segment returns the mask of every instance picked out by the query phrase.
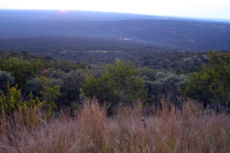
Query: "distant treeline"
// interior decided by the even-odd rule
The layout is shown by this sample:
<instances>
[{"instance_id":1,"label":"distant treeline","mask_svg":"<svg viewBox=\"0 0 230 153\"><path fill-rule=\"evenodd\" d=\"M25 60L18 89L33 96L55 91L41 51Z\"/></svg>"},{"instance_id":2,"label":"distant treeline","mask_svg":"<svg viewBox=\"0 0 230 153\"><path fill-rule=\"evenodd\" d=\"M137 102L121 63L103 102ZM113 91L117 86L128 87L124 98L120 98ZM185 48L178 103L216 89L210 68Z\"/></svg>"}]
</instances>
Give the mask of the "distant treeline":
<instances>
[{"instance_id":1,"label":"distant treeline","mask_svg":"<svg viewBox=\"0 0 230 153\"><path fill-rule=\"evenodd\" d=\"M16 38L14 39L0 39L0 50L5 51L7 50L16 52L27 51L34 54L53 57L59 59L72 61L76 63L88 63L93 64L102 63L106 64L111 63L117 58L121 59L124 61L130 61L135 64L142 67L144 66L155 69L164 69L177 72L184 73L188 73L193 72L198 70L203 63L207 62L206 52L199 52L180 50L172 48L159 47L151 45L145 43L141 43L133 41L129 41L109 39L89 38Z\"/></svg>"}]
</instances>

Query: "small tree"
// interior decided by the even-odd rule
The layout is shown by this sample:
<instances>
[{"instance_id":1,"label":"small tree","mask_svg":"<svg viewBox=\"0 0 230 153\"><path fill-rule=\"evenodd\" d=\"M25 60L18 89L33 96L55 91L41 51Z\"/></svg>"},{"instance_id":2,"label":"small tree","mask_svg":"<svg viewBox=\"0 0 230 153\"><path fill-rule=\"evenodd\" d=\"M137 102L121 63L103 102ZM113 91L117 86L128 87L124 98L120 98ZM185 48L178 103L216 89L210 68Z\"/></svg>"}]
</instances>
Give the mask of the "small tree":
<instances>
[{"instance_id":1,"label":"small tree","mask_svg":"<svg viewBox=\"0 0 230 153\"><path fill-rule=\"evenodd\" d=\"M124 105L132 104L133 100L134 101L140 100L145 101L146 91L144 87L144 82L143 78L139 76L139 71L133 68L131 64L123 62L122 61L117 59L113 65L109 66L107 72L103 75L100 77L96 78L92 77L88 77L84 86L84 91L87 97L91 97L89 98L95 97L101 101L99 102L110 102L112 106L116 105L120 103Z\"/></svg>"},{"instance_id":2,"label":"small tree","mask_svg":"<svg viewBox=\"0 0 230 153\"><path fill-rule=\"evenodd\" d=\"M139 100L145 101L146 95L146 91L144 87L144 80L140 75L140 71L136 69L134 69L132 65L129 63L122 62L121 60L117 59L114 64L108 68L108 72L107 74L109 79L108 80L108 84L114 91L116 95L118 95L121 102L125 102L128 103Z\"/></svg>"}]
</instances>

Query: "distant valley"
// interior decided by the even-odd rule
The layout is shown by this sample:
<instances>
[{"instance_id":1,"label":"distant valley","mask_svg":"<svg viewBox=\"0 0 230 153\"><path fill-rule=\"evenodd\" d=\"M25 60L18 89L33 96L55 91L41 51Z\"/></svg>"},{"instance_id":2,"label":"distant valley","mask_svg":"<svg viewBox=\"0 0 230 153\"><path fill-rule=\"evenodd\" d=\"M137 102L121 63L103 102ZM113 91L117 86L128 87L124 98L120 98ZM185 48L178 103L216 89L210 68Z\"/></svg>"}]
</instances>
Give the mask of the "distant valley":
<instances>
[{"instance_id":1,"label":"distant valley","mask_svg":"<svg viewBox=\"0 0 230 153\"><path fill-rule=\"evenodd\" d=\"M157 46L167 48L198 51L217 50L230 50L230 22L223 22L207 21L178 18L138 15L131 14L111 13L90 12L78 11L60 12L62 11L30 11L16 10L12 11L8 10L0 10L0 49L17 50L21 49L26 50L30 50L30 47L23 46L26 40L31 41L30 37L37 41L38 39L45 38L58 44L57 38L63 39L68 38L84 38L84 40L89 39L86 42L97 39L98 46L105 46L110 40L114 41L122 46L129 44L141 44L133 46ZM79 48L72 48L75 46L67 46L63 48L65 50L76 50ZM8 42L15 42L16 39L17 44L11 44ZM45 47L49 42L43 41ZM68 39L64 42L72 41L74 39ZM49 49L39 46L46 51ZM17 40L19 37L21 41ZM56 38L53 40L50 38Z\"/></svg>"}]
</instances>

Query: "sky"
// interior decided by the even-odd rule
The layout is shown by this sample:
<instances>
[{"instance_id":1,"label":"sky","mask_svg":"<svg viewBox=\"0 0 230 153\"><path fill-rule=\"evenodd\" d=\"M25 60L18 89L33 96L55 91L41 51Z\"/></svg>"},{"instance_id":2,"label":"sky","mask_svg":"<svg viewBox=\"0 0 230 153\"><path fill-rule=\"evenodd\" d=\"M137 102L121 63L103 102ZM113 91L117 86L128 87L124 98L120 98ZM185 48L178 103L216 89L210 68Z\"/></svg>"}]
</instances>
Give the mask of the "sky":
<instances>
[{"instance_id":1,"label":"sky","mask_svg":"<svg viewBox=\"0 0 230 153\"><path fill-rule=\"evenodd\" d=\"M193 17L200 18L209 18L222 19L226 19L230 20L230 0L0 0L0 9L52 9L65 11L72 10L88 10L92 11L115 12L132 13L139 14L159 15L168 16Z\"/></svg>"}]
</instances>

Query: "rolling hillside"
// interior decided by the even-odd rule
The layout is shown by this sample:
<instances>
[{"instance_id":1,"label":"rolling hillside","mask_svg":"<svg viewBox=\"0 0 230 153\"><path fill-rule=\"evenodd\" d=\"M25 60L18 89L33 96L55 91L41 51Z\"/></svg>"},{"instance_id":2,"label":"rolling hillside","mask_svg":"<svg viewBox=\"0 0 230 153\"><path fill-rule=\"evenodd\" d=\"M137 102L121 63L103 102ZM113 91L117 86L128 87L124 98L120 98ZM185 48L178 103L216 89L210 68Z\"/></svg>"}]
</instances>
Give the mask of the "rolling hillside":
<instances>
[{"instance_id":1,"label":"rolling hillside","mask_svg":"<svg viewBox=\"0 0 230 153\"><path fill-rule=\"evenodd\" d=\"M56 37L74 38L78 37L107 39L107 38L116 40L133 41L147 44L181 49L206 51L210 49L215 50L230 50L230 23L226 22L220 22L196 20L188 19L151 16L129 14L113 13L88 12L78 11L61 12L61 11L19 11L0 10L0 38L4 39L19 38L47 38ZM9 47L10 50L11 45L6 46L0 42L0 46Z\"/></svg>"}]
</instances>

